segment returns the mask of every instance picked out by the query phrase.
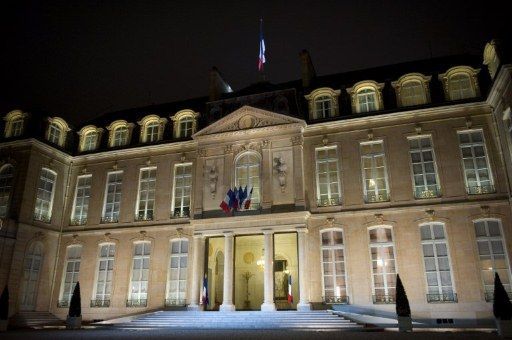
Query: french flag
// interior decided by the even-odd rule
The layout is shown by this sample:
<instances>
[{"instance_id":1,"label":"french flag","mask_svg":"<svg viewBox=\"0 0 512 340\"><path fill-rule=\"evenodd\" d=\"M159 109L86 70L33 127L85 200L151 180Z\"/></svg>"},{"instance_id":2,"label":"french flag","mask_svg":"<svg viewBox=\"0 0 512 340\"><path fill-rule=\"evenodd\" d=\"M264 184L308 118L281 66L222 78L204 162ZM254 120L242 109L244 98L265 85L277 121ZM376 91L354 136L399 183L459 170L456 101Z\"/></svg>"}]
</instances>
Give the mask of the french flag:
<instances>
[{"instance_id":1,"label":"french flag","mask_svg":"<svg viewBox=\"0 0 512 340\"><path fill-rule=\"evenodd\" d=\"M203 283L203 289L201 303L206 306L209 304L208 289L208 282L206 273L204 274Z\"/></svg>"},{"instance_id":2,"label":"french flag","mask_svg":"<svg viewBox=\"0 0 512 340\"><path fill-rule=\"evenodd\" d=\"M224 199L221 203L220 206L223 211L227 214L229 214L231 210L231 198L234 193L233 192L231 189L229 189Z\"/></svg>"},{"instance_id":3,"label":"french flag","mask_svg":"<svg viewBox=\"0 0 512 340\"><path fill-rule=\"evenodd\" d=\"M251 203L251 199L253 191L253 189L252 187L246 199L245 200L244 207L245 209L249 209Z\"/></svg>"},{"instance_id":4,"label":"french flag","mask_svg":"<svg viewBox=\"0 0 512 340\"><path fill-rule=\"evenodd\" d=\"M288 303L293 303L292 288L292 279L291 275L288 275Z\"/></svg>"},{"instance_id":5,"label":"french flag","mask_svg":"<svg viewBox=\"0 0 512 340\"><path fill-rule=\"evenodd\" d=\"M263 21L264 20L260 19L260 37L259 50L258 67L258 71L261 72L263 71L263 67L265 62L266 62L265 55L265 44L263 36Z\"/></svg>"}]
</instances>

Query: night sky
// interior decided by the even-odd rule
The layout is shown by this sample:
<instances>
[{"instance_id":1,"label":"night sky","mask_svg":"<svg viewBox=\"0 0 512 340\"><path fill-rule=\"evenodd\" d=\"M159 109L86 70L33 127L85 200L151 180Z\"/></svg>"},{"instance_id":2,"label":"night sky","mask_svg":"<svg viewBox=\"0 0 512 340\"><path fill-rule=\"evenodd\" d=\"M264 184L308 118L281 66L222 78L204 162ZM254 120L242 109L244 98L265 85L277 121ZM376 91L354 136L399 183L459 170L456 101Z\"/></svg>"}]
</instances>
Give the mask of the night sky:
<instances>
[{"instance_id":1,"label":"night sky","mask_svg":"<svg viewBox=\"0 0 512 340\"><path fill-rule=\"evenodd\" d=\"M3 2L0 11L2 44L0 110L2 116L11 109L39 110L64 117L75 124L105 112L208 95L208 71L215 64L235 91L257 81L259 18L263 16L267 58L266 71L269 81L276 83L300 78L299 53L304 48L310 51L317 73L321 75L452 54L469 53L480 55L486 41L493 37L503 36L508 19L505 10L494 7L490 2L448 1L289 1L84 1L69 0L64 2L46 1L23 1Z\"/></svg>"}]
</instances>

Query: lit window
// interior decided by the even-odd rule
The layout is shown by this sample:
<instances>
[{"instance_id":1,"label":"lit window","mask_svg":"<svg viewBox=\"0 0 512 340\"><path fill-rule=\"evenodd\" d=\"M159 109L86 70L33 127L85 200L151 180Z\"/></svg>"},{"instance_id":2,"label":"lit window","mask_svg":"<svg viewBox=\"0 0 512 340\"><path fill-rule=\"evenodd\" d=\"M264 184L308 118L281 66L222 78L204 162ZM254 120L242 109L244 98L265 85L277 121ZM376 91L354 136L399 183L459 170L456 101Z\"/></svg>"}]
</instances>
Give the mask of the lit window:
<instances>
[{"instance_id":1,"label":"lit window","mask_svg":"<svg viewBox=\"0 0 512 340\"><path fill-rule=\"evenodd\" d=\"M170 246L170 258L167 282L167 289L166 306L179 305L181 306L186 304L187 282L188 252L188 240L184 239L179 239L175 240L172 240Z\"/></svg>"},{"instance_id":2,"label":"lit window","mask_svg":"<svg viewBox=\"0 0 512 340\"><path fill-rule=\"evenodd\" d=\"M12 191L13 178L14 174L14 167L10 164L4 164L0 169L0 218L4 218L8 216L9 209Z\"/></svg>"},{"instance_id":3,"label":"lit window","mask_svg":"<svg viewBox=\"0 0 512 340\"><path fill-rule=\"evenodd\" d=\"M61 307L68 307L76 284L78 281L78 277L80 268L81 258L82 246L76 245L68 246L67 249L66 260L64 269L63 274L60 298L59 305Z\"/></svg>"},{"instance_id":4,"label":"lit window","mask_svg":"<svg viewBox=\"0 0 512 340\"><path fill-rule=\"evenodd\" d=\"M129 306L138 306L145 307L147 306L149 271L151 244L150 242L138 242L134 244L133 252L132 269L129 291L129 300L127 304Z\"/></svg>"},{"instance_id":5,"label":"lit window","mask_svg":"<svg viewBox=\"0 0 512 340\"><path fill-rule=\"evenodd\" d=\"M389 190L387 170L383 145L383 141L376 141L374 142L365 142L360 144L361 151L362 173L364 189L365 202L368 203L389 201Z\"/></svg>"},{"instance_id":6,"label":"lit window","mask_svg":"<svg viewBox=\"0 0 512 340\"><path fill-rule=\"evenodd\" d=\"M115 258L116 245L112 243L108 243L106 244L101 244L99 248L99 254L97 266L96 280L95 289L91 306L98 307L109 307L110 305L111 296L113 285L113 270Z\"/></svg>"},{"instance_id":7,"label":"lit window","mask_svg":"<svg viewBox=\"0 0 512 340\"><path fill-rule=\"evenodd\" d=\"M170 118L174 121L174 138L187 138L192 136L196 132L197 120L199 116L199 113L193 111L188 109L182 110L178 112Z\"/></svg>"},{"instance_id":8,"label":"lit window","mask_svg":"<svg viewBox=\"0 0 512 340\"><path fill-rule=\"evenodd\" d=\"M251 204L250 209L259 209L260 199L260 158L255 153L251 152L246 152L238 157L236 161L235 172L235 186L244 188L247 186L248 194L252 188Z\"/></svg>"},{"instance_id":9,"label":"lit window","mask_svg":"<svg viewBox=\"0 0 512 340\"><path fill-rule=\"evenodd\" d=\"M159 137L159 125L161 125L157 122L150 122L152 123L148 123L146 127L146 136L147 142L153 142L158 141Z\"/></svg>"},{"instance_id":10,"label":"lit window","mask_svg":"<svg viewBox=\"0 0 512 340\"><path fill-rule=\"evenodd\" d=\"M128 140L128 128L126 127L119 127L114 130L113 142L112 146L115 147L123 146L127 144Z\"/></svg>"},{"instance_id":11,"label":"lit window","mask_svg":"<svg viewBox=\"0 0 512 340\"><path fill-rule=\"evenodd\" d=\"M438 182L436 165L434 152L430 136L418 136L409 138L411 164L413 176L414 196L416 198L425 198L440 197L440 188Z\"/></svg>"},{"instance_id":12,"label":"lit window","mask_svg":"<svg viewBox=\"0 0 512 340\"><path fill-rule=\"evenodd\" d=\"M370 89L361 89L357 94L357 101L358 113L374 111L376 110L376 95L374 90Z\"/></svg>"},{"instance_id":13,"label":"lit window","mask_svg":"<svg viewBox=\"0 0 512 340\"><path fill-rule=\"evenodd\" d=\"M140 170L139 183L137 211L136 212L136 219L141 221L148 220L153 220L155 198L156 178L156 166L151 168L144 168Z\"/></svg>"},{"instance_id":14,"label":"lit window","mask_svg":"<svg viewBox=\"0 0 512 340\"><path fill-rule=\"evenodd\" d=\"M471 83L470 75L464 73L461 73L454 75L449 79L450 85L450 100L456 100L475 97L475 93Z\"/></svg>"},{"instance_id":15,"label":"lit window","mask_svg":"<svg viewBox=\"0 0 512 340\"><path fill-rule=\"evenodd\" d=\"M372 277L372 287L374 299L373 298L374 303L395 303L396 273L395 252L391 227L380 227L369 230L371 259Z\"/></svg>"},{"instance_id":16,"label":"lit window","mask_svg":"<svg viewBox=\"0 0 512 340\"><path fill-rule=\"evenodd\" d=\"M333 114L333 102L331 97L327 96L322 96L317 98L316 98L314 102L315 104L315 118L327 118L332 116Z\"/></svg>"},{"instance_id":17,"label":"lit window","mask_svg":"<svg viewBox=\"0 0 512 340\"><path fill-rule=\"evenodd\" d=\"M339 114L338 105L338 98L340 94L340 90L336 90L329 88L325 87L316 89L309 94L304 96L308 100L309 106L309 115L310 119L319 119L333 117L337 116Z\"/></svg>"},{"instance_id":18,"label":"lit window","mask_svg":"<svg viewBox=\"0 0 512 340\"><path fill-rule=\"evenodd\" d=\"M21 285L21 295L20 310L35 310L36 304L37 294L39 279L39 275L43 261L43 245L39 242L33 242L25 255L23 266L22 268L23 274Z\"/></svg>"},{"instance_id":19,"label":"lit window","mask_svg":"<svg viewBox=\"0 0 512 340\"><path fill-rule=\"evenodd\" d=\"M84 140L83 151L90 151L96 149L97 142L98 138L98 134L95 132L90 132L86 134Z\"/></svg>"},{"instance_id":20,"label":"lit window","mask_svg":"<svg viewBox=\"0 0 512 340\"><path fill-rule=\"evenodd\" d=\"M189 217L190 215L191 192L192 186L192 166L191 162L186 164L179 164L175 166L174 173L174 182L173 199L172 210L173 212L171 217L176 218L185 217Z\"/></svg>"},{"instance_id":21,"label":"lit window","mask_svg":"<svg viewBox=\"0 0 512 340\"><path fill-rule=\"evenodd\" d=\"M191 117L185 117L179 120L179 137L183 138L192 136L193 131L193 127L194 119Z\"/></svg>"},{"instance_id":22,"label":"lit window","mask_svg":"<svg viewBox=\"0 0 512 340\"><path fill-rule=\"evenodd\" d=\"M482 130L469 130L458 132L460 147L463 163L465 179L468 194L479 194L492 193L495 191L494 187L488 159L486 153L485 143Z\"/></svg>"},{"instance_id":23,"label":"lit window","mask_svg":"<svg viewBox=\"0 0 512 340\"><path fill-rule=\"evenodd\" d=\"M62 132L58 125L54 123L53 123L49 125L48 140L49 141L52 143L59 145L60 140Z\"/></svg>"},{"instance_id":24,"label":"lit window","mask_svg":"<svg viewBox=\"0 0 512 340\"><path fill-rule=\"evenodd\" d=\"M477 77L480 70L478 69L474 69L468 66L457 66L450 69L445 73L439 75L439 79L442 81L446 100L459 100L469 98L473 98L480 95Z\"/></svg>"},{"instance_id":25,"label":"lit window","mask_svg":"<svg viewBox=\"0 0 512 340\"><path fill-rule=\"evenodd\" d=\"M91 183L92 175L85 175L77 177L77 181L75 193L75 197L72 215L71 222L72 225L83 225L87 223L87 219L88 213L89 203L91 192Z\"/></svg>"},{"instance_id":26,"label":"lit window","mask_svg":"<svg viewBox=\"0 0 512 340\"><path fill-rule=\"evenodd\" d=\"M40 221L48 223L51 221L51 217L55 186L57 175L54 171L44 168L42 168L40 175L37 192L36 199L34 214L34 219Z\"/></svg>"},{"instance_id":27,"label":"lit window","mask_svg":"<svg viewBox=\"0 0 512 340\"><path fill-rule=\"evenodd\" d=\"M119 216L121 199L122 191L122 183L123 171L117 171L115 172L109 172L107 176L107 180L105 196L105 202L104 204L102 222L105 223L115 223L119 221Z\"/></svg>"},{"instance_id":28,"label":"lit window","mask_svg":"<svg viewBox=\"0 0 512 340\"><path fill-rule=\"evenodd\" d=\"M15 110L8 113L4 118L5 122L6 121L4 134L5 138L18 137L22 135L24 131L24 121L28 114L18 110Z\"/></svg>"},{"instance_id":29,"label":"lit window","mask_svg":"<svg viewBox=\"0 0 512 340\"><path fill-rule=\"evenodd\" d=\"M315 150L316 154L316 165L317 187L317 205L322 206L337 205L341 204L340 181L339 182L338 162L337 147L330 147L318 148Z\"/></svg>"},{"instance_id":30,"label":"lit window","mask_svg":"<svg viewBox=\"0 0 512 340\"><path fill-rule=\"evenodd\" d=\"M400 94L401 98L402 106L411 106L425 104L426 102L425 93L424 88L422 83L418 81L408 81L402 85L401 92Z\"/></svg>"},{"instance_id":31,"label":"lit window","mask_svg":"<svg viewBox=\"0 0 512 340\"><path fill-rule=\"evenodd\" d=\"M327 303L348 303L344 251L343 232L341 229L322 231L321 233L322 269L323 281L324 301Z\"/></svg>"}]
</instances>

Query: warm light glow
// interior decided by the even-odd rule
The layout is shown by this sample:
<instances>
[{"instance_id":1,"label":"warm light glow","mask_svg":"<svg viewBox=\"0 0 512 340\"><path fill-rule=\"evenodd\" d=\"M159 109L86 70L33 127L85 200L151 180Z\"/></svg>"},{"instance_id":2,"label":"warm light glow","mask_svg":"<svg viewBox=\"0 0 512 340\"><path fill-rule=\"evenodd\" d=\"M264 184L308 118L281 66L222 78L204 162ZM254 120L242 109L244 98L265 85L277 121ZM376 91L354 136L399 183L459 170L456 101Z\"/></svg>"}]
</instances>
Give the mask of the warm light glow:
<instances>
[{"instance_id":1,"label":"warm light glow","mask_svg":"<svg viewBox=\"0 0 512 340\"><path fill-rule=\"evenodd\" d=\"M384 260L382 259L377 259L377 264L380 268L381 267L385 266Z\"/></svg>"},{"instance_id":2,"label":"warm light glow","mask_svg":"<svg viewBox=\"0 0 512 340\"><path fill-rule=\"evenodd\" d=\"M373 179L369 179L369 186L370 188L374 188L375 186L375 180Z\"/></svg>"}]
</instances>

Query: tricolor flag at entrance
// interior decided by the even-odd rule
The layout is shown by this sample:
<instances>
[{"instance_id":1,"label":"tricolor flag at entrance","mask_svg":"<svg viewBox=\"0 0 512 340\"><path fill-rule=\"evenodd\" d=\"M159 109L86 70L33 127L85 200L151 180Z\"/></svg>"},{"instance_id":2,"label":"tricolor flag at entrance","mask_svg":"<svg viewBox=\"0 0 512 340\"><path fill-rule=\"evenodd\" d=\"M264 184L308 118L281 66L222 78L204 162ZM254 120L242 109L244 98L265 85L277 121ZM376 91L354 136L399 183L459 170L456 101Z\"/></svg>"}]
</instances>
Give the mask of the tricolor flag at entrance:
<instances>
[{"instance_id":1,"label":"tricolor flag at entrance","mask_svg":"<svg viewBox=\"0 0 512 340\"><path fill-rule=\"evenodd\" d=\"M288 275L288 303L293 303L292 286L292 279L291 275Z\"/></svg>"},{"instance_id":2,"label":"tricolor flag at entrance","mask_svg":"<svg viewBox=\"0 0 512 340\"><path fill-rule=\"evenodd\" d=\"M201 304L205 305L206 307L209 303L208 292L208 284L207 275L205 272L203 282L203 289L202 293Z\"/></svg>"}]
</instances>

